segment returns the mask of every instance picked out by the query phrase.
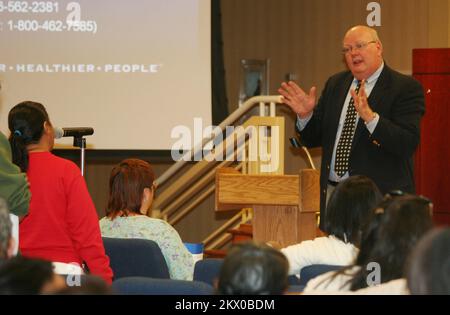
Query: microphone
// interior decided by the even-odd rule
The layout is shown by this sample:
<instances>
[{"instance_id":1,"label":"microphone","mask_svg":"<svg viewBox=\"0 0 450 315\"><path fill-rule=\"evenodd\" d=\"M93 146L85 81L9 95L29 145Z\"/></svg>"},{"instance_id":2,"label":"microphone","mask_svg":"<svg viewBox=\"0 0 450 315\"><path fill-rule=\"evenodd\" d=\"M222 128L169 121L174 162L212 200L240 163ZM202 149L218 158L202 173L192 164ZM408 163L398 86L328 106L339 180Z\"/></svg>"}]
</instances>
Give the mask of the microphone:
<instances>
[{"instance_id":1,"label":"microphone","mask_svg":"<svg viewBox=\"0 0 450 315\"><path fill-rule=\"evenodd\" d=\"M62 137L71 137L80 138L84 136L88 136L94 134L94 129L90 127L70 127L66 128L54 127L54 131L55 139L58 139Z\"/></svg>"},{"instance_id":2,"label":"microphone","mask_svg":"<svg viewBox=\"0 0 450 315\"><path fill-rule=\"evenodd\" d=\"M295 148L300 148L304 145L302 145L300 140L299 139L295 137L290 137L292 138L289 138L291 145Z\"/></svg>"},{"instance_id":3,"label":"microphone","mask_svg":"<svg viewBox=\"0 0 450 315\"><path fill-rule=\"evenodd\" d=\"M295 137L290 137L292 138L289 138L291 145L295 148L301 148L306 153L307 157L312 169L315 170L316 168L312 158L307 148L306 147L299 138Z\"/></svg>"}]
</instances>

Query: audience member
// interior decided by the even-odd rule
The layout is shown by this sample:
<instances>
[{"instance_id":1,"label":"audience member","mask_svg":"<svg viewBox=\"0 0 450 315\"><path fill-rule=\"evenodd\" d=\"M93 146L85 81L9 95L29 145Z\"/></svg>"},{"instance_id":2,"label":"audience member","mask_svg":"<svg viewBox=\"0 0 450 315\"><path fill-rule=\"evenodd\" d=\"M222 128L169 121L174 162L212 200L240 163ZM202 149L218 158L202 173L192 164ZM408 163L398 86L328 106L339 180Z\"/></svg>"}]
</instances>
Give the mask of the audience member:
<instances>
[{"instance_id":1,"label":"audience member","mask_svg":"<svg viewBox=\"0 0 450 315\"><path fill-rule=\"evenodd\" d=\"M301 269L306 266L316 264L341 265L350 265L355 259L358 253L362 225L369 217L372 209L379 203L382 197L378 189L372 180L364 176L359 175L350 177L339 184L333 192L328 203L326 214L327 218L326 223L326 229L330 234L326 237L319 237L313 240L304 241L298 244L281 249L288 259L290 267L289 274L299 274Z\"/></svg>"},{"instance_id":2,"label":"audience member","mask_svg":"<svg viewBox=\"0 0 450 315\"><path fill-rule=\"evenodd\" d=\"M54 273L51 262L38 259L31 259L21 256L17 256L6 261L0 268L0 295L24 295L49 294L57 292L66 286L65 282L63 277Z\"/></svg>"},{"instance_id":3,"label":"audience member","mask_svg":"<svg viewBox=\"0 0 450 315\"><path fill-rule=\"evenodd\" d=\"M443 228L433 230L420 240L410 257L407 265L406 272L407 283L411 294L430 295L450 295L450 228Z\"/></svg>"},{"instance_id":4,"label":"audience member","mask_svg":"<svg viewBox=\"0 0 450 315\"><path fill-rule=\"evenodd\" d=\"M19 166L22 171L26 172L29 180L32 197L30 204L29 215L24 218L20 225L20 239L19 243L22 254L27 257L39 258L58 263L64 263L72 268L74 263L80 266L85 262L91 273L100 276L111 284L112 278L112 272L109 266L109 260L105 253L98 224L98 217L84 180L79 169L74 163L56 156L51 153L54 143L54 131L47 113L43 105L35 102L27 101L19 104L12 108L9 114L8 123L11 134L10 140L13 156L13 162Z\"/></svg>"},{"instance_id":5,"label":"audience member","mask_svg":"<svg viewBox=\"0 0 450 315\"><path fill-rule=\"evenodd\" d=\"M148 217L147 214L153 201L155 187L153 183L154 179L154 174L150 164L142 160L136 159L126 159L113 168L110 176L109 187L109 199L106 211L107 216L100 220L100 227L102 236L114 238L136 238L153 240L159 245L167 264L171 278L181 280L192 280L193 276L193 258L184 245L177 231L169 224L162 220Z\"/></svg>"},{"instance_id":6,"label":"audience member","mask_svg":"<svg viewBox=\"0 0 450 315\"><path fill-rule=\"evenodd\" d=\"M19 168L12 161L12 155L10 145L4 134L0 132L0 197L5 199L10 212L10 215L12 223L12 237L14 241L12 252L14 255L18 253L19 231L19 221L27 214L29 209L30 196L29 184L26 177L26 174L21 172Z\"/></svg>"},{"instance_id":7,"label":"audience member","mask_svg":"<svg viewBox=\"0 0 450 315\"><path fill-rule=\"evenodd\" d=\"M28 212L30 197L29 185L25 173L22 173L17 165L12 163L12 157L10 145L4 135L0 131L0 196L6 200L10 213L17 216L21 217L25 216Z\"/></svg>"},{"instance_id":8,"label":"audience member","mask_svg":"<svg viewBox=\"0 0 450 315\"><path fill-rule=\"evenodd\" d=\"M420 238L432 227L431 210L431 204L429 200L413 195L393 196L387 195L381 205L374 210L372 217L363 232L359 254L354 264L339 271L327 273L309 281L304 291L355 291L369 286L376 285L402 278L406 259ZM405 281L398 281L398 291L405 292ZM395 289L390 288L390 293Z\"/></svg>"},{"instance_id":9,"label":"audience member","mask_svg":"<svg viewBox=\"0 0 450 315\"><path fill-rule=\"evenodd\" d=\"M218 294L229 295L281 295L287 290L288 284L288 272L289 266L286 257L279 251L265 244L258 244L251 242L235 244L227 255L222 266L219 277L217 288Z\"/></svg>"}]
</instances>

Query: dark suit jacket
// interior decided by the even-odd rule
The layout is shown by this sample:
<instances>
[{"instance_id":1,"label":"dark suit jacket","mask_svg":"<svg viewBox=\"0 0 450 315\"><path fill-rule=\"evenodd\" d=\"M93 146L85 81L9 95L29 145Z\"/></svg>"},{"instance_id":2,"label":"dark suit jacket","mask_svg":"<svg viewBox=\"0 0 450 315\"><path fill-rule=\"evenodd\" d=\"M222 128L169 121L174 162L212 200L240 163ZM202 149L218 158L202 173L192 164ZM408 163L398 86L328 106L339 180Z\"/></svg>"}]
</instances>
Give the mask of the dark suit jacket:
<instances>
[{"instance_id":1,"label":"dark suit jacket","mask_svg":"<svg viewBox=\"0 0 450 315\"><path fill-rule=\"evenodd\" d=\"M420 84L413 78L399 73L391 69L386 64L368 99L369 106L381 116L372 136L368 131L362 119L359 120L355 133L349 159L349 175L365 175L372 179L378 186L383 194L396 188L406 192L415 192L413 169L413 155L420 140L420 121L425 111L423 90ZM354 77L350 71L345 71L332 76L327 82L311 119L306 126L300 133L302 142L307 147L322 147L322 157L320 183L321 191L321 229L324 230L326 194L332 156L341 112L349 89Z\"/></svg>"}]
</instances>

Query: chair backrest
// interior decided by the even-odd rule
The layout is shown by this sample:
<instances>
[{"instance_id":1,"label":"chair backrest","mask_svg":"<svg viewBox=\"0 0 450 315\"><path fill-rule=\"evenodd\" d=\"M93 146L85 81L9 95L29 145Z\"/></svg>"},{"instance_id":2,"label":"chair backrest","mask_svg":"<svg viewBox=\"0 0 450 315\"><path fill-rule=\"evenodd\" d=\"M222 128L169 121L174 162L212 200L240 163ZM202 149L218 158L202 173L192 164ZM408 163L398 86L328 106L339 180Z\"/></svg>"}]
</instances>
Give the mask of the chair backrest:
<instances>
[{"instance_id":1,"label":"chair backrest","mask_svg":"<svg viewBox=\"0 0 450 315\"><path fill-rule=\"evenodd\" d=\"M125 277L117 280L113 282L112 287L115 293L127 295L210 295L214 294L214 288L210 285L202 282L196 281L175 280L169 279L158 279L143 277Z\"/></svg>"},{"instance_id":2,"label":"chair backrest","mask_svg":"<svg viewBox=\"0 0 450 315\"><path fill-rule=\"evenodd\" d=\"M300 280L299 285L306 285L308 281L318 276L327 272L339 270L340 269L344 267L342 266L333 265L315 264L317 265L313 265L307 266L301 269L300 274Z\"/></svg>"},{"instance_id":3,"label":"chair backrest","mask_svg":"<svg viewBox=\"0 0 450 315\"><path fill-rule=\"evenodd\" d=\"M194 273L193 278L194 281L201 281L209 284L210 285L214 286L214 281L219 278L220 271L223 264L224 259L204 259L196 262L194 269Z\"/></svg>"},{"instance_id":4,"label":"chair backrest","mask_svg":"<svg viewBox=\"0 0 450 315\"><path fill-rule=\"evenodd\" d=\"M114 273L114 280L126 277L147 277L169 279L170 276L166 262L162 253L157 243L151 240L139 239L124 239L103 237L103 241L106 253L110 259L110 265Z\"/></svg>"}]
</instances>

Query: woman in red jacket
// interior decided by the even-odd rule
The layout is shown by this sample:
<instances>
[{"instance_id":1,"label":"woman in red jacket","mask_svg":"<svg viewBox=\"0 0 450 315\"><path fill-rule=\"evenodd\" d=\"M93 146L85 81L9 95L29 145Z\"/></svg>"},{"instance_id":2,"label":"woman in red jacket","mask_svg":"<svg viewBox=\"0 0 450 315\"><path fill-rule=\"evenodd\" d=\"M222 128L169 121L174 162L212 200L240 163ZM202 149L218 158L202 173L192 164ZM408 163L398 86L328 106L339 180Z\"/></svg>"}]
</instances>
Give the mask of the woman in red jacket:
<instances>
[{"instance_id":1,"label":"woman in red jacket","mask_svg":"<svg viewBox=\"0 0 450 315\"><path fill-rule=\"evenodd\" d=\"M23 256L34 257L44 259L57 263L86 265L91 273L102 277L106 282L111 283L112 279L112 271L109 265L109 259L105 253L99 227L97 214L83 178L78 167L70 161L58 157L49 152L53 149L54 141L54 131L47 113L43 105L35 102L28 101L18 104L9 112L8 123L11 134L9 138L13 155L13 162L20 167L22 171L27 173L32 197L30 203L29 213L20 224L19 246Z\"/></svg>"}]
</instances>

